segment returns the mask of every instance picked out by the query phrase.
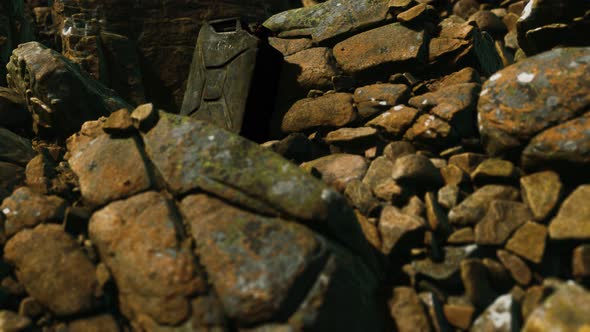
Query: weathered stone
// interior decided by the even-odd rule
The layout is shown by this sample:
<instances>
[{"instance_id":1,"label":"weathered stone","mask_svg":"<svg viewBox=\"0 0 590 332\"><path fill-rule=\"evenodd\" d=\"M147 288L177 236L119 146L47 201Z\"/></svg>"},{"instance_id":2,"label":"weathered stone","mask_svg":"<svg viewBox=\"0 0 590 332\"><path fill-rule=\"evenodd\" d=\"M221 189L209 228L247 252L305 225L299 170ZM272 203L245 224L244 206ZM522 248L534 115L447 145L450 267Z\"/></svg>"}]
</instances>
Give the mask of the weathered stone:
<instances>
[{"instance_id":1,"label":"weathered stone","mask_svg":"<svg viewBox=\"0 0 590 332\"><path fill-rule=\"evenodd\" d=\"M441 175L443 178L446 185L457 186L463 186L470 183L469 175L456 165L448 165L440 169Z\"/></svg>"},{"instance_id":2,"label":"weathered stone","mask_svg":"<svg viewBox=\"0 0 590 332\"><path fill-rule=\"evenodd\" d=\"M387 158L381 155L371 162L368 169L362 182L369 185L373 192L377 186L381 183L386 181L391 178L391 174L393 167L393 163Z\"/></svg>"},{"instance_id":3,"label":"weathered stone","mask_svg":"<svg viewBox=\"0 0 590 332\"><path fill-rule=\"evenodd\" d=\"M97 281L95 277L95 268L73 238L63 231L61 225L40 225L33 229L27 229L23 230L10 239L6 245L4 253L6 261L16 266L16 275L29 294L56 315L65 316L83 313L94 308L97 302L94 294L97 290Z\"/></svg>"},{"instance_id":4,"label":"weathered stone","mask_svg":"<svg viewBox=\"0 0 590 332\"><path fill-rule=\"evenodd\" d=\"M32 192L28 187L22 187L14 191L12 195L4 200L0 206L0 209L6 217L4 228L5 234L9 237L26 228L33 228L39 224L48 221L61 222L65 216L66 202L58 196L46 196Z\"/></svg>"},{"instance_id":5,"label":"weathered stone","mask_svg":"<svg viewBox=\"0 0 590 332\"><path fill-rule=\"evenodd\" d=\"M515 182L518 176L518 172L514 165L509 161L493 158L485 160L477 166L477 167L471 174L472 181L477 185L495 183L508 183Z\"/></svg>"},{"instance_id":6,"label":"weathered stone","mask_svg":"<svg viewBox=\"0 0 590 332\"><path fill-rule=\"evenodd\" d=\"M19 314L23 316L36 318L42 315L44 311L44 309L40 303L32 297L27 297L20 302L19 307Z\"/></svg>"},{"instance_id":7,"label":"weathered stone","mask_svg":"<svg viewBox=\"0 0 590 332\"><path fill-rule=\"evenodd\" d=\"M455 165L460 168L466 173L471 174L486 158L486 156L481 154L468 152L464 153L458 154L449 158L449 165Z\"/></svg>"},{"instance_id":8,"label":"weathered stone","mask_svg":"<svg viewBox=\"0 0 590 332\"><path fill-rule=\"evenodd\" d=\"M287 298L289 290L298 278L305 274L314 261L322 258L314 257L314 253L320 248L321 242L307 229L297 224L278 219L263 217L236 208L204 195L193 195L182 200L181 209L183 214L191 223L192 234L197 243L197 252L229 316L241 322L252 323L272 316Z\"/></svg>"},{"instance_id":9,"label":"weathered stone","mask_svg":"<svg viewBox=\"0 0 590 332\"><path fill-rule=\"evenodd\" d=\"M466 67L458 71L443 77L441 79L434 82L429 86L430 90L436 91L442 88L457 84L474 83L481 84L481 80L478 72L474 68L470 67Z\"/></svg>"},{"instance_id":10,"label":"weathered stone","mask_svg":"<svg viewBox=\"0 0 590 332\"><path fill-rule=\"evenodd\" d=\"M406 101L408 97L410 90L408 86L404 84L374 84L358 88L354 91L353 98L355 103L359 109L366 107L374 107L378 110L380 109L393 107Z\"/></svg>"},{"instance_id":11,"label":"weathered stone","mask_svg":"<svg viewBox=\"0 0 590 332\"><path fill-rule=\"evenodd\" d=\"M356 155L346 154L332 154L300 165L301 168L309 172L313 169L317 170L320 174L323 181L332 186L338 191L343 192L348 184L353 180L361 180L367 171L368 165L364 158Z\"/></svg>"},{"instance_id":12,"label":"weathered stone","mask_svg":"<svg viewBox=\"0 0 590 332\"><path fill-rule=\"evenodd\" d=\"M143 315L147 316L162 324L177 324L185 320L190 313L189 297L196 293L203 292L206 286L196 264L196 260L189 247L180 240L182 225L171 202L158 192L146 192L121 201L117 201L94 213L89 224L89 236L98 249L101 258L111 272L117 286L121 311L129 319L133 321Z\"/></svg>"},{"instance_id":13,"label":"weathered stone","mask_svg":"<svg viewBox=\"0 0 590 332\"><path fill-rule=\"evenodd\" d=\"M474 245L467 245L469 246L455 247L444 247L444 260L441 262L436 262L429 258L412 261L412 266L419 275L422 275L441 283L449 285L457 285L460 274L460 265L463 260L471 256L471 255L478 247Z\"/></svg>"},{"instance_id":14,"label":"weathered stone","mask_svg":"<svg viewBox=\"0 0 590 332\"><path fill-rule=\"evenodd\" d=\"M590 293L582 287L574 283L568 283L556 289L558 290L552 295L538 308L531 313L524 326L523 332L562 330L560 331L583 331L590 328L588 320L590 313L590 307L586 304L590 302Z\"/></svg>"},{"instance_id":15,"label":"weathered stone","mask_svg":"<svg viewBox=\"0 0 590 332\"><path fill-rule=\"evenodd\" d=\"M56 174L55 169L57 165L55 163L47 153L39 153L37 156L30 160L25 169L26 184L32 191L43 194L49 193L53 185L52 181Z\"/></svg>"},{"instance_id":16,"label":"weathered stone","mask_svg":"<svg viewBox=\"0 0 590 332\"><path fill-rule=\"evenodd\" d=\"M574 251L572 257L572 274L576 277L580 278L581 277L586 277L590 276L590 245L579 245Z\"/></svg>"},{"instance_id":17,"label":"weathered stone","mask_svg":"<svg viewBox=\"0 0 590 332\"><path fill-rule=\"evenodd\" d=\"M492 11L486 10L481 10L471 15L468 19L468 22L475 22L480 30L488 32L492 34L501 34L506 32L507 28L503 21L496 15Z\"/></svg>"},{"instance_id":18,"label":"weathered stone","mask_svg":"<svg viewBox=\"0 0 590 332\"><path fill-rule=\"evenodd\" d=\"M9 130L0 127L0 161L8 162L24 166L35 156L35 152L32 148L31 143L28 139L19 136Z\"/></svg>"},{"instance_id":19,"label":"weathered stone","mask_svg":"<svg viewBox=\"0 0 590 332\"><path fill-rule=\"evenodd\" d=\"M505 243L513 232L528 221L532 219L532 215L528 208L525 204L518 202L503 200L490 200L487 211L485 215L475 226L475 240L478 245L501 245Z\"/></svg>"},{"instance_id":20,"label":"weathered stone","mask_svg":"<svg viewBox=\"0 0 590 332\"><path fill-rule=\"evenodd\" d=\"M411 126L418 115L419 111L414 108L398 105L383 113L365 124L369 126L383 129L387 133L395 137L402 137L407 129Z\"/></svg>"},{"instance_id":21,"label":"weathered stone","mask_svg":"<svg viewBox=\"0 0 590 332\"><path fill-rule=\"evenodd\" d=\"M412 240L417 245L421 239L420 236L424 234L426 222L422 218L404 213L395 207L387 204L382 210L378 225L382 240L382 246L381 250L384 254L388 255L394 252L397 252L392 249L403 250L407 250L408 247L412 247ZM402 249L396 246L400 243L403 243L406 247Z\"/></svg>"},{"instance_id":22,"label":"weathered stone","mask_svg":"<svg viewBox=\"0 0 590 332\"><path fill-rule=\"evenodd\" d=\"M352 95L345 93L336 93L314 98L308 98L297 101L288 111L282 120L281 129L283 132L288 133L312 129L318 127L336 127L343 126L353 121L357 116L352 104Z\"/></svg>"},{"instance_id":23,"label":"weathered stone","mask_svg":"<svg viewBox=\"0 0 590 332\"><path fill-rule=\"evenodd\" d=\"M436 196L433 192L427 192L424 197L425 203L426 215L427 221L431 230L437 234L441 234L446 237L452 231L449 225L447 214L446 214L438 203Z\"/></svg>"},{"instance_id":24,"label":"weathered stone","mask_svg":"<svg viewBox=\"0 0 590 332\"><path fill-rule=\"evenodd\" d=\"M464 330L468 330L471 325L475 311L474 307L470 305L450 304L446 304L443 308L445 318L451 325L457 328Z\"/></svg>"},{"instance_id":25,"label":"weathered stone","mask_svg":"<svg viewBox=\"0 0 590 332\"><path fill-rule=\"evenodd\" d=\"M25 170L23 167L10 163L0 161L0 199L3 199L11 194L14 188L22 183L24 179L25 175Z\"/></svg>"},{"instance_id":26,"label":"weathered stone","mask_svg":"<svg viewBox=\"0 0 590 332\"><path fill-rule=\"evenodd\" d=\"M332 86L332 77L340 74L331 49L324 47L317 47L304 50L285 57L283 67L281 74L281 87L282 93L292 95L298 91L305 93L313 89L328 91Z\"/></svg>"},{"instance_id":27,"label":"weathered stone","mask_svg":"<svg viewBox=\"0 0 590 332\"><path fill-rule=\"evenodd\" d=\"M398 23L388 25L360 33L335 45L333 51L336 59L343 71L349 74L363 74L370 70L376 70L389 72L404 66L418 65L424 62L426 54L425 49L425 41L424 32L415 31L405 27ZM396 38L391 38L391 36L396 36Z\"/></svg>"},{"instance_id":28,"label":"weathered stone","mask_svg":"<svg viewBox=\"0 0 590 332\"><path fill-rule=\"evenodd\" d=\"M517 256L510 253L504 250L498 250L497 253L499 259L509 272L513 279L519 284L525 286L531 282L532 278L532 272L526 263Z\"/></svg>"},{"instance_id":29,"label":"weathered stone","mask_svg":"<svg viewBox=\"0 0 590 332\"><path fill-rule=\"evenodd\" d=\"M449 212L449 220L451 224L464 225L470 225L476 223L483 218L492 200L508 200L513 201L517 200L520 195L517 189L509 186L497 185L486 185L469 196Z\"/></svg>"},{"instance_id":30,"label":"weathered stone","mask_svg":"<svg viewBox=\"0 0 590 332\"><path fill-rule=\"evenodd\" d=\"M466 48L470 44L468 41L454 38L438 37L440 38L432 38L429 43L429 52L428 59L430 63L435 62L441 60L450 55L458 52Z\"/></svg>"},{"instance_id":31,"label":"weathered stone","mask_svg":"<svg viewBox=\"0 0 590 332\"><path fill-rule=\"evenodd\" d=\"M388 4L390 0L357 0L353 1L349 0L344 1L340 0L329 0L313 6L296 9L280 13L273 16L263 23L264 26L274 32L280 37L289 37L310 36L316 42L321 42L342 37L342 35L349 34L386 19L389 8Z\"/></svg>"},{"instance_id":32,"label":"weathered stone","mask_svg":"<svg viewBox=\"0 0 590 332\"><path fill-rule=\"evenodd\" d=\"M367 241L377 250L381 250L382 246L382 242L380 234L376 224L377 224L376 218L369 218L360 213L358 210L355 210L355 214L358 220L364 235Z\"/></svg>"},{"instance_id":33,"label":"weathered stone","mask_svg":"<svg viewBox=\"0 0 590 332\"><path fill-rule=\"evenodd\" d=\"M403 156L397 159L393 166L392 173L393 179L397 181L403 181L431 186L439 186L443 181L440 172L427 157L417 154Z\"/></svg>"},{"instance_id":34,"label":"weathered stone","mask_svg":"<svg viewBox=\"0 0 590 332\"><path fill-rule=\"evenodd\" d=\"M112 113L107 119L103 127L104 131L110 134L117 134L130 132L134 128L132 119L129 110L125 109L121 109Z\"/></svg>"},{"instance_id":35,"label":"weathered stone","mask_svg":"<svg viewBox=\"0 0 590 332\"><path fill-rule=\"evenodd\" d=\"M446 185L440 189L437 194L437 202L443 207L447 209L451 209L455 207L458 203L460 199L460 188L456 185Z\"/></svg>"},{"instance_id":36,"label":"weathered stone","mask_svg":"<svg viewBox=\"0 0 590 332\"><path fill-rule=\"evenodd\" d=\"M532 222L529 221L517 230L507 243L505 248L516 254L535 263L541 263L545 251L547 232L547 228L543 225Z\"/></svg>"},{"instance_id":37,"label":"weathered stone","mask_svg":"<svg viewBox=\"0 0 590 332\"><path fill-rule=\"evenodd\" d=\"M402 212L406 214L412 215L420 218L424 217L426 208L424 203L418 196L414 195L410 197L406 205L402 208Z\"/></svg>"},{"instance_id":38,"label":"weathered stone","mask_svg":"<svg viewBox=\"0 0 590 332\"><path fill-rule=\"evenodd\" d=\"M32 324L31 320L28 317L20 315L11 311L6 310L2 310L0 313L0 330L8 332L15 332L26 331Z\"/></svg>"},{"instance_id":39,"label":"weathered stone","mask_svg":"<svg viewBox=\"0 0 590 332\"><path fill-rule=\"evenodd\" d=\"M574 170L580 167L584 167L590 163L590 111L582 116L548 129L533 138L523 152L522 159L523 166L528 169L541 169L551 167L558 169L569 169Z\"/></svg>"},{"instance_id":40,"label":"weathered stone","mask_svg":"<svg viewBox=\"0 0 590 332\"><path fill-rule=\"evenodd\" d=\"M158 121L159 117L158 112L155 108L153 104L149 103L150 104L143 104L137 107L132 111L131 116L134 126L138 129L145 131L149 130Z\"/></svg>"},{"instance_id":41,"label":"weathered stone","mask_svg":"<svg viewBox=\"0 0 590 332\"><path fill-rule=\"evenodd\" d=\"M509 332L513 331L512 327L514 322L516 321L512 314L513 308L515 301L511 294L506 294L497 298L474 322L471 331L478 332L492 331L505 332Z\"/></svg>"},{"instance_id":42,"label":"weathered stone","mask_svg":"<svg viewBox=\"0 0 590 332\"><path fill-rule=\"evenodd\" d=\"M581 185L564 201L556 217L550 222L549 229L549 234L550 238L559 240L568 239L578 239L585 240L590 239L590 207L587 203L590 196L590 185Z\"/></svg>"},{"instance_id":43,"label":"weathered stone","mask_svg":"<svg viewBox=\"0 0 590 332\"><path fill-rule=\"evenodd\" d=\"M461 277L466 294L470 301L479 308L484 308L491 304L497 296L496 292L493 288L488 277L486 266L478 259L466 259L461 262Z\"/></svg>"},{"instance_id":44,"label":"weathered stone","mask_svg":"<svg viewBox=\"0 0 590 332\"><path fill-rule=\"evenodd\" d=\"M78 137L84 134L77 134L68 139L68 148L70 157L68 161L72 169L79 179L81 195L91 205L103 205L113 200L124 198L147 189L151 186L151 179L145 161L145 157L140 148L140 143L137 137L121 138L111 138L105 133L89 140L83 140Z\"/></svg>"},{"instance_id":45,"label":"weathered stone","mask_svg":"<svg viewBox=\"0 0 590 332\"><path fill-rule=\"evenodd\" d=\"M423 3L419 3L411 8L397 15L397 20L404 23L411 24L417 24L425 20L433 20L436 16L436 12L434 7Z\"/></svg>"},{"instance_id":46,"label":"weathered stone","mask_svg":"<svg viewBox=\"0 0 590 332\"><path fill-rule=\"evenodd\" d=\"M466 19L471 15L477 12L479 8L479 3L475 0L459 0L454 4L453 9L453 13L458 16L464 19Z\"/></svg>"},{"instance_id":47,"label":"weathered stone","mask_svg":"<svg viewBox=\"0 0 590 332\"><path fill-rule=\"evenodd\" d=\"M523 201L528 205L533 214L535 220L542 221L546 219L554 210L557 206L562 196L563 185L558 174L551 171L545 171L528 175L520 179L521 192Z\"/></svg>"},{"instance_id":48,"label":"weathered stone","mask_svg":"<svg viewBox=\"0 0 590 332\"><path fill-rule=\"evenodd\" d=\"M553 288L546 285L535 285L528 288L522 301L521 305L521 309L523 320L527 320L531 313L536 309L541 306L546 299L554 290Z\"/></svg>"},{"instance_id":49,"label":"weathered stone","mask_svg":"<svg viewBox=\"0 0 590 332\"><path fill-rule=\"evenodd\" d=\"M269 45L281 53L285 57L289 56L313 47L313 43L311 39L307 38L287 38L269 37L268 40Z\"/></svg>"},{"instance_id":50,"label":"weathered stone","mask_svg":"<svg viewBox=\"0 0 590 332\"><path fill-rule=\"evenodd\" d=\"M29 42L18 46L14 51L9 64L7 66L8 72L7 79L9 86L19 93L26 100L27 106L32 115L37 129L44 128L52 130L55 135L65 137L77 131L84 121L92 120L122 108L129 108L128 104L120 98L112 91L79 70L77 66L58 53L36 42ZM25 80L24 77L35 77L35 80Z\"/></svg>"},{"instance_id":51,"label":"weathered stone","mask_svg":"<svg viewBox=\"0 0 590 332\"><path fill-rule=\"evenodd\" d=\"M146 152L154 166L163 177L173 194L182 194L196 189L200 189L213 194L230 202L264 214L288 216L318 225L331 236L349 245L354 251L370 260L372 256L369 252L369 248L360 231L352 210L346 207L344 198L320 181L305 173L295 165L288 162L275 153L241 137L199 121L161 112L158 124L143 136Z\"/></svg>"},{"instance_id":52,"label":"weathered stone","mask_svg":"<svg viewBox=\"0 0 590 332\"><path fill-rule=\"evenodd\" d=\"M364 215L368 216L372 214L380 205L378 200L374 197L370 186L362 181L352 179L347 185L344 193L349 202L355 207L361 211Z\"/></svg>"},{"instance_id":53,"label":"weathered stone","mask_svg":"<svg viewBox=\"0 0 590 332\"><path fill-rule=\"evenodd\" d=\"M537 134L557 123L562 123L584 113L590 103L589 95L584 87L590 86L589 76L590 64L588 48L561 48L529 58L494 74L484 85L478 102L480 132L487 152L493 155L501 155L524 147Z\"/></svg>"},{"instance_id":54,"label":"weathered stone","mask_svg":"<svg viewBox=\"0 0 590 332\"><path fill-rule=\"evenodd\" d=\"M473 229L469 227L465 227L467 228L462 228L457 230L453 233L451 234L447 240L449 244L471 244L475 242L475 237Z\"/></svg>"},{"instance_id":55,"label":"weathered stone","mask_svg":"<svg viewBox=\"0 0 590 332\"><path fill-rule=\"evenodd\" d=\"M78 319L68 323L67 326L67 332L99 332L106 331L119 332L120 329L116 321L112 315L108 314L102 314L100 315L94 316L87 318Z\"/></svg>"},{"instance_id":56,"label":"weathered stone","mask_svg":"<svg viewBox=\"0 0 590 332\"><path fill-rule=\"evenodd\" d=\"M341 128L334 131L329 132L324 139L325 142L329 144L340 145L355 145L355 143L362 145L363 141L374 140L377 133L376 129L368 127L361 127L357 128Z\"/></svg>"},{"instance_id":57,"label":"weathered stone","mask_svg":"<svg viewBox=\"0 0 590 332\"><path fill-rule=\"evenodd\" d=\"M395 162L398 158L403 156L416 153L416 150L412 144L406 141L393 141L386 146L383 151L383 155L387 157L391 162Z\"/></svg>"},{"instance_id":58,"label":"weathered stone","mask_svg":"<svg viewBox=\"0 0 590 332\"><path fill-rule=\"evenodd\" d=\"M457 133L449 124L449 123L433 115L425 114L419 117L414 123L414 125L407 130L404 136L405 139L421 145L422 146L428 146L433 148L446 147L456 141L457 137Z\"/></svg>"},{"instance_id":59,"label":"weathered stone","mask_svg":"<svg viewBox=\"0 0 590 332\"><path fill-rule=\"evenodd\" d=\"M423 331L431 331L429 321L419 298L414 289L407 287L396 287L393 291L393 295L389 302L390 313L395 322L398 332Z\"/></svg>"}]
</instances>

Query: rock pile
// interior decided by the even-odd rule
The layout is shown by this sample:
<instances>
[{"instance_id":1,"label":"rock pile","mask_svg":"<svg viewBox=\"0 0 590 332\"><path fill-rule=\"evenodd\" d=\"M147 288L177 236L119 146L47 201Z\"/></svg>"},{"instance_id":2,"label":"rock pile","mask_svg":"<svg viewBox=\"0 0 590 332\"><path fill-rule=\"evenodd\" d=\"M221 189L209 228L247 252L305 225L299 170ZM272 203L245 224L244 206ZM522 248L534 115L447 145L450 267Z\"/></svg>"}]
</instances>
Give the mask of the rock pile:
<instances>
[{"instance_id":1,"label":"rock pile","mask_svg":"<svg viewBox=\"0 0 590 332\"><path fill-rule=\"evenodd\" d=\"M211 124L178 114L187 79L191 76L184 102L193 106L211 102L207 113L218 120L246 107L231 87L251 84L227 82L219 72L242 52L203 73L188 70L190 63L204 63L196 32L205 18L247 13L254 21L293 5L285 1L262 7L264 1L176 2L123 5L114 1L0 1L0 62L6 65L6 87L0 87L0 226L0 331L584 331L590 327L590 175L590 41L585 33L590 25L590 3L582 0L475 1L367 0L302 1L304 6L272 15L255 32L259 43L271 45L283 58L273 110L245 110L251 114L273 114L254 118L265 142L258 144ZM221 110L213 104L220 100L231 108ZM190 89L198 91L198 100L190 100Z\"/></svg>"}]
</instances>

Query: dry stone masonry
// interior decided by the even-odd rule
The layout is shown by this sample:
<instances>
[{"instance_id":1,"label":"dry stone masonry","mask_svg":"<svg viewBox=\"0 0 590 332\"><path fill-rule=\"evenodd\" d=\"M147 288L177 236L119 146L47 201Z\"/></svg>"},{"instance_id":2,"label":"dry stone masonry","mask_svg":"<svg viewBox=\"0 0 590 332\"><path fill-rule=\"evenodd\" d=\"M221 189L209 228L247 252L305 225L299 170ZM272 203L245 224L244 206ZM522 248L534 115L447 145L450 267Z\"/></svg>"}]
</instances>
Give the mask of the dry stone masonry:
<instances>
[{"instance_id":1,"label":"dry stone masonry","mask_svg":"<svg viewBox=\"0 0 590 332\"><path fill-rule=\"evenodd\" d=\"M0 331L47 332L154 332L217 331L222 332L369 331L590 331L590 2L583 0L254 0L166 1L0 0Z\"/></svg>"}]
</instances>

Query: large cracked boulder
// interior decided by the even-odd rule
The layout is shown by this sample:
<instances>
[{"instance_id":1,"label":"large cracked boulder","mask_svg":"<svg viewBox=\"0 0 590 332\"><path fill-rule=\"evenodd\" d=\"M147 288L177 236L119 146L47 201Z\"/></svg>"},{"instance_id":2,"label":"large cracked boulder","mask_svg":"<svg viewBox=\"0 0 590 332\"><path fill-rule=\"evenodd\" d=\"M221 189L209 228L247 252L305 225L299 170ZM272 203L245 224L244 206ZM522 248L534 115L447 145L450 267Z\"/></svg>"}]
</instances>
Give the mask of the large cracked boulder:
<instances>
[{"instance_id":1,"label":"large cracked boulder","mask_svg":"<svg viewBox=\"0 0 590 332\"><path fill-rule=\"evenodd\" d=\"M587 114L590 108L590 48L562 48L543 53L520 62L494 74L483 86L478 104L480 133L487 152L492 155L510 155L524 150L522 157L525 166L531 168L541 167L549 165L557 166L586 165L590 162L590 128Z\"/></svg>"},{"instance_id":2,"label":"large cracked boulder","mask_svg":"<svg viewBox=\"0 0 590 332\"><path fill-rule=\"evenodd\" d=\"M29 42L18 46L14 51L7 66L7 79L9 86L22 96L25 100L28 108L32 115L37 131L45 129L52 131L55 135L63 137L76 132L84 121L92 120L122 108L126 108L130 106L112 91L79 70L76 65L57 52L37 42Z\"/></svg>"},{"instance_id":3,"label":"large cracked boulder","mask_svg":"<svg viewBox=\"0 0 590 332\"><path fill-rule=\"evenodd\" d=\"M377 293L380 270L352 210L348 208L342 196L274 153L236 135L192 118L160 112L144 104L130 115L139 129L113 126L115 114L109 118L85 123L81 131L68 139L68 159L79 180L82 200L99 209L92 214L89 225L90 240L96 245L101 260L109 270L117 287L121 311L134 327L146 329L166 329L175 326L208 326L214 316L214 326L224 326L228 320L239 326L257 326L268 321L281 322L295 329L327 329L336 326L351 331L380 330L383 321L378 309ZM111 155L138 156L114 160Z\"/></svg>"}]
</instances>

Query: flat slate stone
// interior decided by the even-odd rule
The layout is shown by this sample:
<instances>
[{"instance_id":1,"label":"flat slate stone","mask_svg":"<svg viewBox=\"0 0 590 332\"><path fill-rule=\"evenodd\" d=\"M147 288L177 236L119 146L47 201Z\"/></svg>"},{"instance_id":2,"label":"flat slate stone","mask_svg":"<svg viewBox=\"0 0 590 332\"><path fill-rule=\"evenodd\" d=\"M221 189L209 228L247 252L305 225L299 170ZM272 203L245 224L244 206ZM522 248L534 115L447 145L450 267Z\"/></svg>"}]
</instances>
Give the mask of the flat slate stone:
<instances>
[{"instance_id":1,"label":"flat slate stone","mask_svg":"<svg viewBox=\"0 0 590 332\"><path fill-rule=\"evenodd\" d=\"M424 32L411 30L398 23L394 23L381 27L377 28L358 34L339 43L334 46L333 52L337 62L346 73L351 74L357 74L371 70L380 70L390 67L396 68L402 65L407 66L418 65L424 62L426 57Z\"/></svg>"}]
</instances>

